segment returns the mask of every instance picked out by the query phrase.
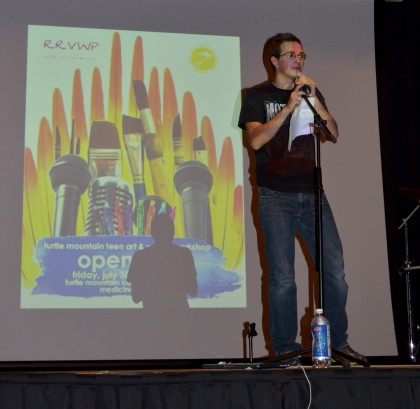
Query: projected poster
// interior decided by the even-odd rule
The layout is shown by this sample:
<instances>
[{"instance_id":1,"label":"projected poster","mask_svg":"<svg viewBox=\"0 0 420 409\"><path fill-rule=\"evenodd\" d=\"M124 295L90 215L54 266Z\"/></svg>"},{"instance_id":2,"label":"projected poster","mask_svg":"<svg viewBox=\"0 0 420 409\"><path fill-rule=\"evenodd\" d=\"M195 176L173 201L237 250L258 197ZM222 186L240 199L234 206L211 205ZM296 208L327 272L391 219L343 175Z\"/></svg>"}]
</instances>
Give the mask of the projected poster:
<instances>
[{"instance_id":1,"label":"projected poster","mask_svg":"<svg viewBox=\"0 0 420 409\"><path fill-rule=\"evenodd\" d=\"M187 298L190 308L246 307L246 287L243 210L243 171L241 138L236 123L240 92L239 38L230 37L36 26L29 26L28 35L23 210L21 297L21 308L142 308L133 302L127 273L133 254L153 245L152 228L154 218L161 213L171 219L175 229L174 244L191 250L196 271L197 293ZM171 267L174 271L184 263L172 259Z\"/></svg>"}]
</instances>

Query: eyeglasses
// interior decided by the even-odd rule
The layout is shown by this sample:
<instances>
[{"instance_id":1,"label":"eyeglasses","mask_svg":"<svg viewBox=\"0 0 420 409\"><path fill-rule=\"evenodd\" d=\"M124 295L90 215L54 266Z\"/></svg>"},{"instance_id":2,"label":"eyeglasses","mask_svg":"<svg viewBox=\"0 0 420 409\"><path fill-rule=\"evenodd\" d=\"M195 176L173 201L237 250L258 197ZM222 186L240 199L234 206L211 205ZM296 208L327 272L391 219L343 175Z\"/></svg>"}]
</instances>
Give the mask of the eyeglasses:
<instances>
[{"instance_id":1,"label":"eyeglasses","mask_svg":"<svg viewBox=\"0 0 420 409\"><path fill-rule=\"evenodd\" d=\"M300 61L305 61L308 57L308 55L303 52L297 54L294 52L287 52L283 54L279 54L278 58L279 57L286 56L288 60L294 60L297 56Z\"/></svg>"}]
</instances>

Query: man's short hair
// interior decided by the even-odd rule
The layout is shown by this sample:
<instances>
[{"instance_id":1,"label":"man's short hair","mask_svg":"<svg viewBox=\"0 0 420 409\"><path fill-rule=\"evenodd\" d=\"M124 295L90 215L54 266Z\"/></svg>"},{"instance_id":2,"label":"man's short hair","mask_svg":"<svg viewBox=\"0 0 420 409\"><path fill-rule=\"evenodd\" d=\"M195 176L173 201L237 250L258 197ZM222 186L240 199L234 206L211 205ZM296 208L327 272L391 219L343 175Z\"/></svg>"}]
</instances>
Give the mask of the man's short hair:
<instances>
[{"instance_id":1,"label":"man's short hair","mask_svg":"<svg viewBox=\"0 0 420 409\"><path fill-rule=\"evenodd\" d=\"M281 47L284 42L296 42L302 45L302 43L299 38L297 38L294 34L290 33L278 33L273 36L267 39L264 45L263 54L263 61L265 66L274 69L274 67L271 62L271 56L278 57L281 53Z\"/></svg>"}]
</instances>

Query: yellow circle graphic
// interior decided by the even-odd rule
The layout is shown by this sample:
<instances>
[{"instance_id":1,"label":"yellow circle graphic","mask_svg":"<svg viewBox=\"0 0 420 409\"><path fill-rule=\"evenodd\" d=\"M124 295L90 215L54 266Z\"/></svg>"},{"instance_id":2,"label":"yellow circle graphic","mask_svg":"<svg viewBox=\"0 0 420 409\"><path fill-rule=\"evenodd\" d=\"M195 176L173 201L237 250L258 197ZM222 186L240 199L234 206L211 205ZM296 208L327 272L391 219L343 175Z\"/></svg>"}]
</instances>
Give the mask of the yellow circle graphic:
<instances>
[{"instance_id":1,"label":"yellow circle graphic","mask_svg":"<svg viewBox=\"0 0 420 409\"><path fill-rule=\"evenodd\" d=\"M195 69L200 72L205 72L211 70L215 67L216 63L216 58L215 54L213 50L206 46L199 46L194 49L191 53L190 62Z\"/></svg>"}]
</instances>

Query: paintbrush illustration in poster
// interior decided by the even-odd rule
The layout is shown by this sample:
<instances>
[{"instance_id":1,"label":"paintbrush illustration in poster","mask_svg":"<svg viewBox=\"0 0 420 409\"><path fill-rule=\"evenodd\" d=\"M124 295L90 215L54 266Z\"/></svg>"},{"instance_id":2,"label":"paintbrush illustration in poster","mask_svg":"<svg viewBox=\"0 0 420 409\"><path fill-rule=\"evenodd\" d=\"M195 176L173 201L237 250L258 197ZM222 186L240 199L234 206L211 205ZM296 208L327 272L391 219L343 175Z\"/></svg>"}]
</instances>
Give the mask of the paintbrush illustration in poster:
<instances>
[{"instance_id":1,"label":"paintbrush illustration in poster","mask_svg":"<svg viewBox=\"0 0 420 409\"><path fill-rule=\"evenodd\" d=\"M175 232L173 244L191 249L197 273L197 294L188 300L190 307L246 307L246 288L243 210L243 172L241 136L235 122L240 96L239 38L231 37L36 26L29 25L24 169L21 308L132 308L131 286L127 279L127 271L134 252L152 246L151 226L156 215L164 214L173 221Z\"/></svg>"}]
</instances>

